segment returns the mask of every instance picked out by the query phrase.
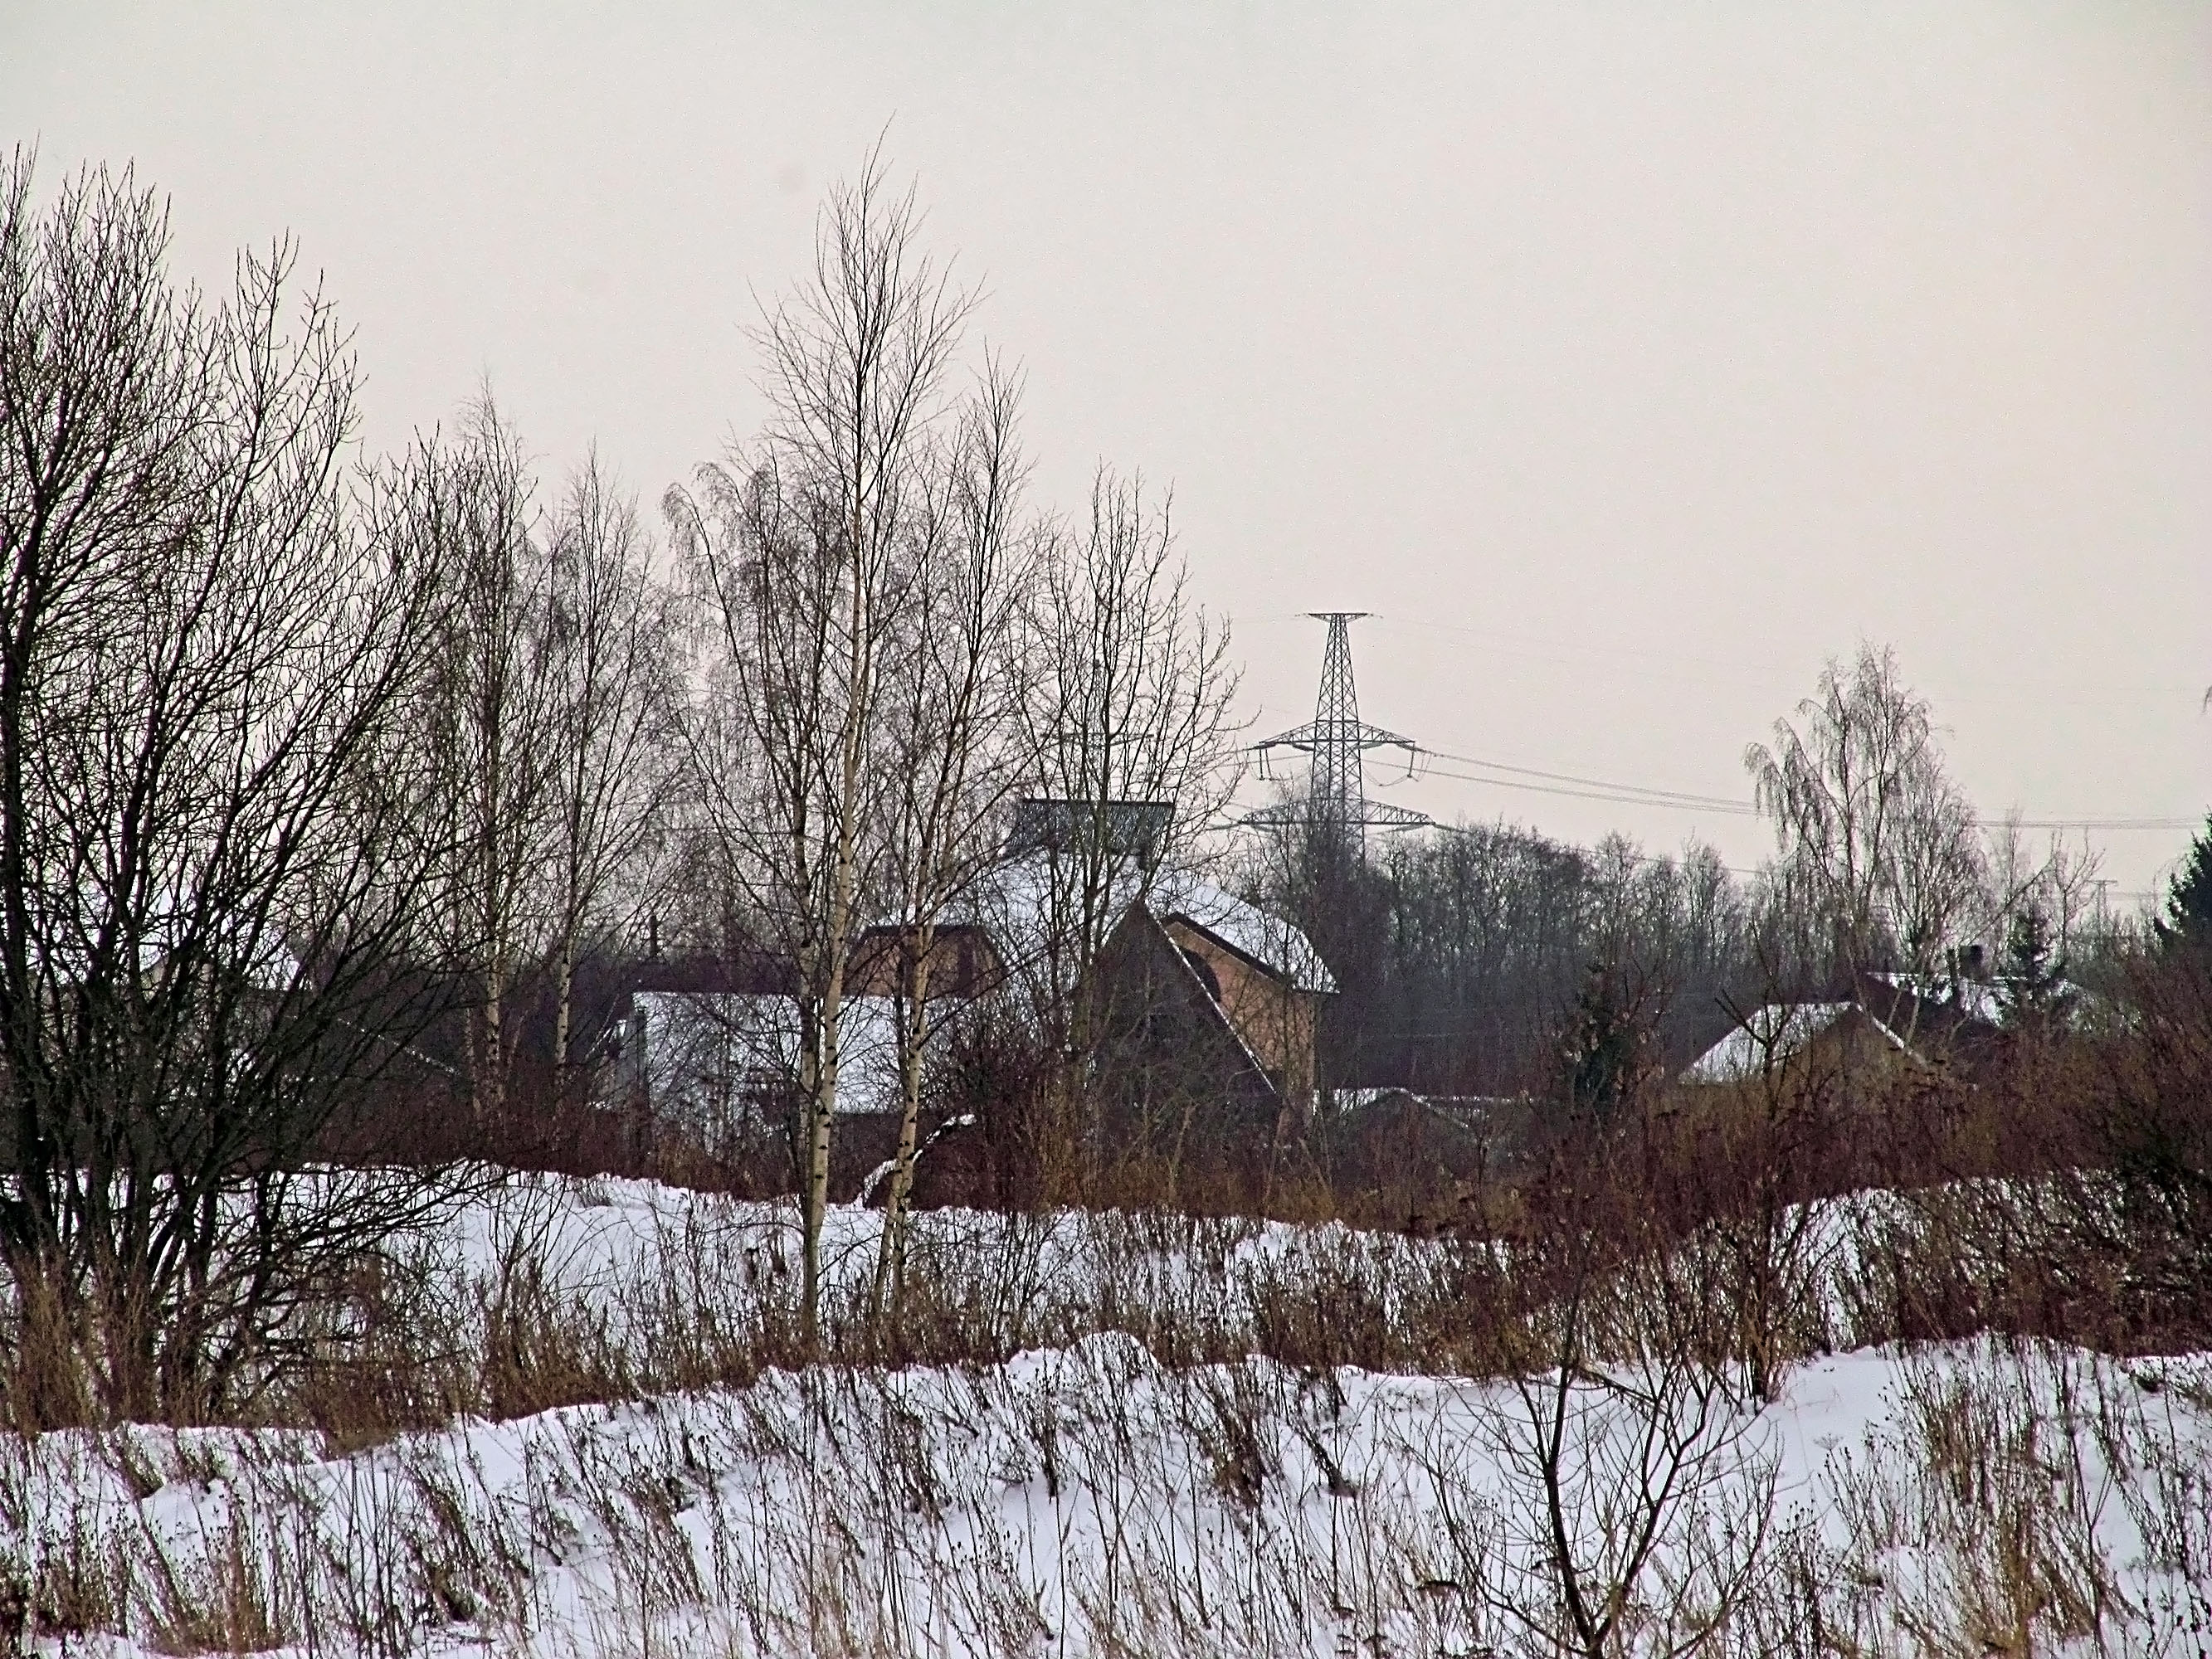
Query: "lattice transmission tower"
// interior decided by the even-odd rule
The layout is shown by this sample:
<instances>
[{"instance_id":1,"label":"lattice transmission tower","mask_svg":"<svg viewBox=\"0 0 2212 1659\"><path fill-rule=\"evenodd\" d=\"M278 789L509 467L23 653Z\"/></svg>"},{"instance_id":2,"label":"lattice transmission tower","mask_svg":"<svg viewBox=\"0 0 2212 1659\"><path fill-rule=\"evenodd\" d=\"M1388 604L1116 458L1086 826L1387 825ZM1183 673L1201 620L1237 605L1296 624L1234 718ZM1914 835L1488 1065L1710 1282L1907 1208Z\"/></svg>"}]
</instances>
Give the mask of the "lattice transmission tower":
<instances>
[{"instance_id":1,"label":"lattice transmission tower","mask_svg":"<svg viewBox=\"0 0 2212 1659\"><path fill-rule=\"evenodd\" d=\"M1429 823L1425 814L1365 799L1363 757L1370 750L1393 747L1406 750L1409 767L1419 745L1405 736L1364 723L1359 718L1349 640L1349 623L1369 612L1308 613L1328 625L1315 719L1309 724L1271 737L1255 746L1265 776L1268 753L1285 747L1310 755L1308 795L1303 814L1294 807L1264 808L1246 821L1261 824L1307 823L1355 856L1364 856L1365 831L1370 827L1405 829Z\"/></svg>"}]
</instances>

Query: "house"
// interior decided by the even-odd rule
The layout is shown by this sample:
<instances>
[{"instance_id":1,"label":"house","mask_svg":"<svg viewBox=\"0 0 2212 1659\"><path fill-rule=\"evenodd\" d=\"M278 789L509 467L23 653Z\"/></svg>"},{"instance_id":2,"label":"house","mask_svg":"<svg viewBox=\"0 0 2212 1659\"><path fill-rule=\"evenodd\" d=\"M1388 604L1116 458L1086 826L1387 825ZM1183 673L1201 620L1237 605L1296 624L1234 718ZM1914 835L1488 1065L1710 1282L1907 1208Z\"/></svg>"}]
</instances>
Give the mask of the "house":
<instances>
[{"instance_id":1,"label":"house","mask_svg":"<svg viewBox=\"0 0 2212 1659\"><path fill-rule=\"evenodd\" d=\"M1727 1086L1774 1074L1816 1075L1836 1080L1850 1097L1904 1066L1937 1068L1970 1078L1987 1058L2003 1020L2005 988L2001 982L1968 978L1935 980L1899 973L1866 972L1855 976L1848 998L1796 1003L1769 1003L1753 1010L1680 1074L1680 1082L1695 1086Z\"/></svg>"},{"instance_id":2,"label":"house","mask_svg":"<svg viewBox=\"0 0 2212 1659\"><path fill-rule=\"evenodd\" d=\"M1006 966L988 928L973 921L945 921L932 927L927 961L927 994L930 1001L946 997L969 1001L984 996L1003 982ZM856 942L847 971L847 985L856 994L889 998L898 994L902 988L901 941L908 931L886 923L864 928Z\"/></svg>"},{"instance_id":3,"label":"house","mask_svg":"<svg viewBox=\"0 0 2212 1659\"><path fill-rule=\"evenodd\" d=\"M2022 981L2010 975L1966 971L1933 976L1898 973L1868 973L1858 976L1858 1000L1889 1023L1910 1045L1939 1054L1955 1063L1978 1064L1986 1054L1996 1035L2024 1012L2031 994ZM2042 1006L2062 1022L2087 1000L2079 988L2060 978L2041 986ZM1970 960L1978 965L1978 948Z\"/></svg>"},{"instance_id":4,"label":"house","mask_svg":"<svg viewBox=\"0 0 2212 1659\"><path fill-rule=\"evenodd\" d=\"M1094 964L1106 1040L1122 1065L1160 1078L1173 1073L1178 1088L1201 1097L1262 1103L1270 1114L1288 1110L1302 1117L1311 1109L1320 1005L1336 988L1317 954L1298 930L1210 885L1186 882L1171 892L1147 895L1128 904Z\"/></svg>"},{"instance_id":5,"label":"house","mask_svg":"<svg viewBox=\"0 0 2212 1659\"><path fill-rule=\"evenodd\" d=\"M967 899L963 916L987 933L1012 996L1041 1010L1057 1003L1111 1004L1120 1024L1109 1028L1121 1063L1135 1064L1142 1042L1153 1048L1143 1068L1155 1078L1175 1067L1222 1098L1255 1090L1302 1115L1311 1109L1320 1007L1337 988L1320 955L1297 927L1190 873L1161 865L1173 818L1172 802L1139 799L1082 800L1031 797L1016 803L1000 863ZM1096 961L1086 961L1085 940L1100 940ZM1137 1009L1147 1011L1141 1030L1128 1025Z\"/></svg>"},{"instance_id":6,"label":"house","mask_svg":"<svg viewBox=\"0 0 2212 1659\"><path fill-rule=\"evenodd\" d=\"M686 1145L766 1192L782 1188L788 1178L802 1101L800 1004L788 986L729 988L708 976L690 986L671 985L665 972L652 975L661 985L633 992L624 1046L633 1099L659 1139ZM868 1171L889 1156L896 1143L903 1101L896 1038L898 1005L892 997L860 991L845 999L839 1020L837 1112L831 1128L831 1194L842 1201L857 1194Z\"/></svg>"},{"instance_id":7,"label":"house","mask_svg":"<svg viewBox=\"0 0 2212 1659\"><path fill-rule=\"evenodd\" d=\"M1396 1085L1332 1090L1319 1139L1334 1188L1368 1224L1422 1232L1468 1224L1480 1218L1468 1212L1465 1201L1492 1183L1524 1175L1533 1168L1541 1137L1543 1106L1531 1096L1426 1096Z\"/></svg>"},{"instance_id":8,"label":"house","mask_svg":"<svg viewBox=\"0 0 2212 1659\"><path fill-rule=\"evenodd\" d=\"M1887 1074L1897 1064L1909 1060L1911 1053L1903 1037L1854 999L1791 1004L1769 1003L1753 1010L1680 1074L1681 1083L1700 1086L1729 1086L1772 1076L1818 1074L1860 1079Z\"/></svg>"},{"instance_id":9,"label":"house","mask_svg":"<svg viewBox=\"0 0 2212 1659\"><path fill-rule=\"evenodd\" d=\"M1040 1006L1056 998L1112 1006L1121 1027L1140 1009L1149 1011L1146 1040L1162 1050L1152 1062L1158 1070L1171 1060L1195 1078L1204 1074L1223 1095L1255 1087L1302 1113L1310 1109L1320 1007L1337 989L1326 964L1303 933L1291 923L1187 872L1151 868L1140 858L1160 831L1157 822L1131 811L1116 821L1129 829L1133 852L1103 870L1085 868L1047 842L1010 837L1008 859L970 899L972 917L987 933L1013 995ZM1081 939L1104 922L1096 961L1084 963ZM1132 1031L1109 1026L1127 1057ZM1180 1026L1168 1018L1181 1009Z\"/></svg>"},{"instance_id":10,"label":"house","mask_svg":"<svg viewBox=\"0 0 2212 1659\"><path fill-rule=\"evenodd\" d=\"M1093 1089L1143 1124L1174 1123L1178 1144L1279 1141L1311 1112L1319 1010L1336 986L1312 944L1294 927L1209 884L1156 866L1172 813L1165 802L1018 802L1000 864L932 932L927 989L941 1032L974 1031L993 1017L1043 1035L1048 1009L1081 1004L1091 1029L1083 1043ZM793 968L762 955L730 966L702 958L640 965L624 1044L636 1097L665 1122L718 1156L747 1146L766 1156L794 1121L802 1036ZM833 1133L833 1162L846 1169L868 1164L867 1149L892 1145L902 1102L896 1040L903 930L880 922L855 936L839 1026L838 1122ZM1093 957L1079 943L1105 934Z\"/></svg>"}]
</instances>

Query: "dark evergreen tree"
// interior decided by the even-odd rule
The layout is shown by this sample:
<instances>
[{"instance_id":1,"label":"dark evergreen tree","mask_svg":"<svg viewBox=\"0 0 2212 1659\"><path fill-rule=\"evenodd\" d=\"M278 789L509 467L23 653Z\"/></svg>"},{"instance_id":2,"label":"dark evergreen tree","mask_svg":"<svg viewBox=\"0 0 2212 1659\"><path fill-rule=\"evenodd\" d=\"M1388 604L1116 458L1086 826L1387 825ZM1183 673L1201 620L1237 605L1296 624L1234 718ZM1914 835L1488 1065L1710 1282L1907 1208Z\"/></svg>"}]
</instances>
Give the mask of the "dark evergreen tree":
<instances>
[{"instance_id":1,"label":"dark evergreen tree","mask_svg":"<svg viewBox=\"0 0 2212 1659\"><path fill-rule=\"evenodd\" d=\"M1653 1000L1647 983L1604 961L1591 963L1577 994L1562 1054L1566 1097L1572 1106L1605 1119L1636 1100L1656 1073L1658 1061L1652 1031Z\"/></svg>"},{"instance_id":2,"label":"dark evergreen tree","mask_svg":"<svg viewBox=\"0 0 2212 1659\"><path fill-rule=\"evenodd\" d=\"M2007 1028L2046 1030L2065 1019L2073 995L2066 979L2066 963L2058 950L2048 915L2040 905L2030 901L2014 914L2008 925L1999 995L2003 1021Z\"/></svg>"},{"instance_id":3,"label":"dark evergreen tree","mask_svg":"<svg viewBox=\"0 0 2212 1659\"><path fill-rule=\"evenodd\" d=\"M2170 882L2165 915L2153 921L2160 946L2167 950L2186 948L2201 951L2212 950L2212 817L2208 817L2206 827L2193 838L2185 863Z\"/></svg>"}]
</instances>

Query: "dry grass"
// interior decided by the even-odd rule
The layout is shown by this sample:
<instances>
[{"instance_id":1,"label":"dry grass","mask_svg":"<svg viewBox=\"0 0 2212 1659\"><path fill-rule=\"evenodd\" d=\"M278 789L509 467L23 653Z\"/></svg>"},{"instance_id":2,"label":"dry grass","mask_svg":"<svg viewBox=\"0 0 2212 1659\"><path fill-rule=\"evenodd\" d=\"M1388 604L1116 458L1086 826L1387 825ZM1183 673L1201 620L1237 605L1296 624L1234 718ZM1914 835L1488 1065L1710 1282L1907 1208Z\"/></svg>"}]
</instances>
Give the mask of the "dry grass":
<instances>
[{"instance_id":1,"label":"dry grass","mask_svg":"<svg viewBox=\"0 0 2212 1659\"><path fill-rule=\"evenodd\" d=\"M1974 1091L1908 1078L1873 1120L1826 1114L1818 1098L1667 1101L1612 1123L1564 1125L1512 1181L1463 1185L1423 1238L1337 1224L1315 1190L1290 1182L1280 1195L1322 1218L1289 1228L1244 1215L1151 1209L922 1215L896 1320L871 1312L867 1227L834 1269L818 1344L800 1342L793 1239L762 1211L704 1196L659 1211L635 1273L580 1285L561 1207L591 1190L510 1182L473 1261L404 1241L362 1261L331 1305L307 1310L285 1369L254 1393L253 1438L100 1427L73 1442L125 1507L47 1510L32 1472L57 1437L7 1441L0 1498L0 1651L16 1605L29 1632L59 1639L125 1630L163 1650L407 1651L447 1625L538 1650L876 1654L910 1651L915 1631L966 1652L1280 1653L1327 1620L1347 1649L1395 1653L1537 1650L1545 1615L1519 1621L1479 1587L1513 1583L1540 1609L1548 1582L1523 1498L1484 1486L1432 1424L1389 1449L1347 1437L1345 1369L1476 1378L1540 1376L1562 1296L1579 1297L1593 1364L1665 1352L1742 1402L1778 1395L1796 1364L1833 1347L2006 1335L1970 1363L1917 1362L1881 1441L1837 1453L1826 1531L1807 1514L1676 1510L1677 1534L1751 1541L1722 1589L1654 1566L1633 1588L1619 1650L1647 1651L1670 1630L1714 1653L2026 1653L2054 1648L2188 1653L2212 1631L2212 1526L2197 1429L2212 1412L2194 1369L2117 1370L2053 1343L2135 1353L2187 1346L2203 1317L2187 1112L2160 1120L2164 1159L2089 1157L2141 1078L2043 1054ZM18 1425L88 1419L82 1358L34 1295L12 1310L0 1401ZM542 1467L503 1509L434 1431L466 1419L525 1423ZM717 1401L716 1463L679 1438L616 1454L606 1428L682 1394ZM972 1458L1051 1510L1041 1531L978 1520ZM378 1488L337 1497L308 1468L338 1457ZM556 1607L546 1586L580 1562L597 1563L588 1596ZM2109 1551L2123 1516L2153 1570L2130 1581ZM1285 1533L1278 1494L1293 1487L1324 1526ZM1006 1361L1043 1352L1051 1381L1012 1383ZM781 1470L775 1488L732 1486L715 1468ZM915 1391L947 1376L971 1379L958 1400ZM1057 1537L1051 1572L1022 1553Z\"/></svg>"},{"instance_id":2,"label":"dry grass","mask_svg":"<svg viewBox=\"0 0 2212 1659\"><path fill-rule=\"evenodd\" d=\"M1007 1370L914 1371L830 1365L763 1374L752 1387L696 1397L683 1414L648 1402L536 1417L488 1456L447 1436L405 1437L338 1466L320 1465L315 1439L118 1431L70 1440L133 1504L102 1504L96 1494L14 1528L40 1489L23 1449L0 1466L0 1521L33 1541L23 1566L36 1632L55 1641L125 1630L164 1650L402 1653L463 1638L495 1652L1286 1654L1326 1643L1373 1654L1556 1653L1562 1635L1534 1490L1482 1446L1517 1429L1510 1389L1408 1382L1345 1389L1349 1375L1249 1362L1171 1370L1126 1339L1097 1339ZM1777 1511L1759 1478L1761 1442L1726 1442L1721 1481L1665 1516L1666 1547L1623 1588L1617 1653L1761 1654L2185 1653L2208 1621L2202 1367L2130 1372L2069 1351L1996 1346L1903 1370L1896 1413L1867 1442L1838 1448L1810 1513ZM2124 1580L2112 1545L2123 1514L2148 1547L2153 1572ZM1590 1423L1587 1476L1626 1444Z\"/></svg>"}]
</instances>

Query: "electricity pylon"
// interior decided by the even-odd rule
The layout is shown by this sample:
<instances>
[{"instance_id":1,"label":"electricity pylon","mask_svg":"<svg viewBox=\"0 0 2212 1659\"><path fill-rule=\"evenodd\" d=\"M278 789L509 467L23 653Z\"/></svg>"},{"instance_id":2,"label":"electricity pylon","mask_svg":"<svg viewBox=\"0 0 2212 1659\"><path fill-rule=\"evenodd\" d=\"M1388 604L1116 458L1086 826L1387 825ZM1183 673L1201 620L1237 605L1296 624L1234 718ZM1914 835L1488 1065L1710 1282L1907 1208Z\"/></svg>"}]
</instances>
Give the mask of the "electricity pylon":
<instances>
[{"instance_id":1,"label":"electricity pylon","mask_svg":"<svg viewBox=\"0 0 2212 1659\"><path fill-rule=\"evenodd\" d=\"M1348 633L1349 623L1370 613L1310 613L1329 626L1315 718L1310 724L1273 736L1255 745L1265 776L1267 754L1274 749L1291 748L1310 755L1308 799L1304 813L1281 807L1263 809L1246 820L1257 824L1304 823L1355 857L1364 856L1365 831L1370 826L1404 830L1430 822L1424 814L1364 798L1364 756L1367 750L1391 746L1406 750L1409 764L1419 746L1404 736L1362 722L1358 714Z\"/></svg>"}]
</instances>

